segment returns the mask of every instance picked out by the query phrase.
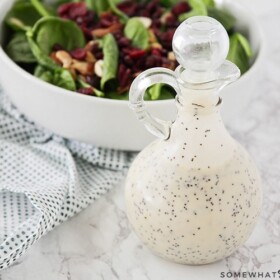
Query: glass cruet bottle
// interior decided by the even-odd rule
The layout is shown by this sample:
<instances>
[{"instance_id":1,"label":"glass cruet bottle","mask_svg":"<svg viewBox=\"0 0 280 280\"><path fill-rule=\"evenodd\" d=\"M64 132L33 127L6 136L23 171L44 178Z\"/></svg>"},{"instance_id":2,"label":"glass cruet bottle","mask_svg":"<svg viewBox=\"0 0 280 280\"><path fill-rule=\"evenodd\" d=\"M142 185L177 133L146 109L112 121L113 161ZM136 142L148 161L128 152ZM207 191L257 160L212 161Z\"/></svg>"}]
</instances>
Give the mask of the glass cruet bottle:
<instances>
[{"instance_id":1,"label":"glass cruet bottle","mask_svg":"<svg viewBox=\"0 0 280 280\"><path fill-rule=\"evenodd\" d=\"M240 77L240 70L232 63L225 60L229 49L229 39L226 31L218 21L209 17L192 17L181 24L176 31L173 40L173 50L180 65L175 72L164 68L153 68L142 73L133 82L130 92L130 106L149 131L158 137L136 157L127 175L125 194L128 218L137 235L154 253L171 261L186 264L205 264L219 260L231 254L248 239L260 214L262 197L260 176L253 162L243 147L230 136L222 122L220 115L221 98L217 94L223 87ZM157 83L164 83L173 87L177 93L176 102L178 110L177 118L173 123L157 119L149 114L145 109L143 98L146 89Z\"/></svg>"}]
</instances>

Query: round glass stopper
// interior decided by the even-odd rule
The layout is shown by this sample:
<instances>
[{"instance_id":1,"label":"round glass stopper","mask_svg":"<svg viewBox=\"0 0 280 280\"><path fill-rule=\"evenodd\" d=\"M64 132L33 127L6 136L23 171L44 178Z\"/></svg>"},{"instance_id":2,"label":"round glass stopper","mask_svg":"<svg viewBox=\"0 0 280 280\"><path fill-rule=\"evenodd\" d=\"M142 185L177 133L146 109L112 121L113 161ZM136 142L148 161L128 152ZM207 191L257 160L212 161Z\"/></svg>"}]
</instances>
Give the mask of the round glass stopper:
<instances>
[{"instance_id":1,"label":"round glass stopper","mask_svg":"<svg viewBox=\"0 0 280 280\"><path fill-rule=\"evenodd\" d=\"M173 50L177 60L184 68L190 71L201 72L210 72L215 70L222 65L226 58L229 50L229 37L224 27L216 20L210 17L202 16L197 16L185 20L177 29L173 38Z\"/></svg>"}]
</instances>

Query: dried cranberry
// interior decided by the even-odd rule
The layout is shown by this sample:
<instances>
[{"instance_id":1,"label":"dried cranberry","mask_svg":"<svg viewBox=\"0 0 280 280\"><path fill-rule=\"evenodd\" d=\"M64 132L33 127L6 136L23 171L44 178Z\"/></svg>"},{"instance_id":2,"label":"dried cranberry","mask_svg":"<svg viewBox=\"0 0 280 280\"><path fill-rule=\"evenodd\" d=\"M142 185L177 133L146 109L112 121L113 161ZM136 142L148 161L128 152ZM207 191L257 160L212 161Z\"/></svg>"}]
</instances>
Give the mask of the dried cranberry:
<instances>
[{"instance_id":1,"label":"dried cranberry","mask_svg":"<svg viewBox=\"0 0 280 280\"><path fill-rule=\"evenodd\" d=\"M118 80L120 81L125 73L126 69L125 65L124 64L120 64L118 72Z\"/></svg>"},{"instance_id":2,"label":"dried cranberry","mask_svg":"<svg viewBox=\"0 0 280 280\"><path fill-rule=\"evenodd\" d=\"M176 18L173 14L171 14L167 17L166 17L165 21L165 25L168 27L177 27L179 25Z\"/></svg>"},{"instance_id":3,"label":"dried cranberry","mask_svg":"<svg viewBox=\"0 0 280 280\"><path fill-rule=\"evenodd\" d=\"M86 82L91 85L91 86L95 88L99 88L100 86L100 81L101 79L96 75L89 75L87 76L86 77Z\"/></svg>"},{"instance_id":4,"label":"dried cranberry","mask_svg":"<svg viewBox=\"0 0 280 280\"><path fill-rule=\"evenodd\" d=\"M59 16L63 16L63 15L65 16L70 10L70 9L73 5L73 3L66 3L61 5L60 5L57 11Z\"/></svg>"},{"instance_id":5,"label":"dried cranberry","mask_svg":"<svg viewBox=\"0 0 280 280\"><path fill-rule=\"evenodd\" d=\"M142 57L147 53L143 50L132 50L129 54L132 59L134 59Z\"/></svg>"},{"instance_id":6,"label":"dried cranberry","mask_svg":"<svg viewBox=\"0 0 280 280\"><path fill-rule=\"evenodd\" d=\"M91 44L87 44L89 45L89 49L88 50L92 52L94 54L100 51L99 44L95 42L96 43Z\"/></svg>"},{"instance_id":7,"label":"dried cranberry","mask_svg":"<svg viewBox=\"0 0 280 280\"><path fill-rule=\"evenodd\" d=\"M120 87L124 87L128 85L130 81L131 77L131 71L130 69L126 69L126 70L120 81Z\"/></svg>"},{"instance_id":8,"label":"dried cranberry","mask_svg":"<svg viewBox=\"0 0 280 280\"><path fill-rule=\"evenodd\" d=\"M106 19L111 21L113 17L112 13L110 12L103 12L100 17L102 19Z\"/></svg>"},{"instance_id":9,"label":"dried cranberry","mask_svg":"<svg viewBox=\"0 0 280 280\"><path fill-rule=\"evenodd\" d=\"M172 41L175 31L176 30L169 30L165 32L160 34L159 36L161 43L165 49L166 48L168 50L172 50Z\"/></svg>"},{"instance_id":10,"label":"dried cranberry","mask_svg":"<svg viewBox=\"0 0 280 280\"><path fill-rule=\"evenodd\" d=\"M123 33L120 31L118 31L114 33L115 38L118 40L122 38L123 37Z\"/></svg>"},{"instance_id":11,"label":"dried cranberry","mask_svg":"<svg viewBox=\"0 0 280 280\"><path fill-rule=\"evenodd\" d=\"M160 8L156 8L158 9L152 14L152 19L159 19L161 16L163 12L164 11Z\"/></svg>"},{"instance_id":12,"label":"dried cranberry","mask_svg":"<svg viewBox=\"0 0 280 280\"><path fill-rule=\"evenodd\" d=\"M153 48L151 51L151 54L157 56L161 57L162 56L162 52L161 49L157 48Z\"/></svg>"},{"instance_id":13,"label":"dried cranberry","mask_svg":"<svg viewBox=\"0 0 280 280\"><path fill-rule=\"evenodd\" d=\"M150 17L150 15L149 11L145 10L141 11L139 14L139 16L146 17Z\"/></svg>"},{"instance_id":14,"label":"dried cranberry","mask_svg":"<svg viewBox=\"0 0 280 280\"><path fill-rule=\"evenodd\" d=\"M89 26L91 26L92 27L94 23L95 18L95 14L94 11L87 11L86 15L84 16L83 17L84 22Z\"/></svg>"},{"instance_id":15,"label":"dried cranberry","mask_svg":"<svg viewBox=\"0 0 280 280\"><path fill-rule=\"evenodd\" d=\"M118 9L119 9L123 12L129 16L134 16L136 14L137 8L137 3L135 3L131 1L125 1L117 5Z\"/></svg>"},{"instance_id":16,"label":"dried cranberry","mask_svg":"<svg viewBox=\"0 0 280 280\"><path fill-rule=\"evenodd\" d=\"M98 59L98 60L103 59L104 55L103 55L102 51L97 51L99 52L94 53L95 58Z\"/></svg>"},{"instance_id":17,"label":"dried cranberry","mask_svg":"<svg viewBox=\"0 0 280 280\"><path fill-rule=\"evenodd\" d=\"M84 16L88 13L87 12L86 4L82 2L80 3L73 3L71 9L70 7L69 16L71 19L75 19L79 16Z\"/></svg>"},{"instance_id":18,"label":"dried cranberry","mask_svg":"<svg viewBox=\"0 0 280 280\"><path fill-rule=\"evenodd\" d=\"M123 48L122 51L124 54L129 54L131 52L131 48L127 47L125 48Z\"/></svg>"},{"instance_id":19,"label":"dried cranberry","mask_svg":"<svg viewBox=\"0 0 280 280\"><path fill-rule=\"evenodd\" d=\"M64 50L64 49L61 45L56 43L53 47L52 50L55 51Z\"/></svg>"},{"instance_id":20,"label":"dried cranberry","mask_svg":"<svg viewBox=\"0 0 280 280\"><path fill-rule=\"evenodd\" d=\"M133 59L129 56L131 55L125 55L123 59L126 65L130 66L133 65Z\"/></svg>"},{"instance_id":21,"label":"dried cranberry","mask_svg":"<svg viewBox=\"0 0 280 280\"><path fill-rule=\"evenodd\" d=\"M77 90L77 92L85 95L93 95L94 93L93 89L91 88L81 88Z\"/></svg>"},{"instance_id":22,"label":"dried cranberry","mask_svg":"<svg viewBox=\"0 0 280 280\"><path fill-rule=\"evenodd\" d=\"M78 48L70 52L71 56L75 59L80 60L84 60L86 57L86 51L82 48Z\"/></svg>"},{"instance_id":23,"label":"dried cranberry","mask_svg":"<svg viewBox=\"0 0 280 280\"><path fill-rule=\"evenodd\" d=\"M124 37L120 38L118 41L118 45L121 47L128 47L130 44L130 40L128 38Z\"/></svg>"},{"instance_id":24,"label":"dried cranberry","mask_svg":"<svg viewBox=\"0 0 280 280\"><path fill-rule=\"evenodd\" d=\"M156 67L157 61L155 56L151 55L152 56L147 57L145 64L146 67L149 68Z\"/></svg>"},{"instance_id":25,"label":"dried cranberry","mask_svg":"<svg viewBox=\"0 0 280 280\"><path fill-rule=\"evenodd\" d=\"M153 1L149 3L148 4L146 8L148 12L152 14L153 13L156 11L157 5L157 1Z\"/></svg>"},{"instance_id":26,"label":"dried cranberry","mask_svg":"<svg viewBox=\"0 0 280 280\"><path fill-rule=\"evenodd\" d=\"M76 23L79 25L85 24L84 19L85 18L80 16L76 18Z\"/></svg>"},{"instance_id":27,"label":"dried cranberry","mask_svg":"<svg viewBox=\"0 0 280 280\"><path fill-rule=\"evenodd\" d=\"M179 16L179 15L187 12L190 11L190 7L187 2L181 2L177 4L172 8L172 12L175 16Z\"/></svg>"},{"instance_id":28,"label":"dried cranberry","mask_svg":"<svg viewBox=\"0 0 280 280\"><path fill-rule=\"evenodd\" d=\"M110 21L110 20L105 18L101 18L100 21L101 26L104 27L108 27L112 25L112 21Z\"/></svg>"},{"instance_id":29,"label":"dried cranberry","mask_svg":"<svg viewBox=\"0 0 280 280\"><path fill-rule=\"evenodd\" d=\"M152 26L152 27L157 28L161 28L162 23L161 23L160 19L155 19L154 21L153 19Z\"/></svg>"},{"instance_id":30,"label":"dried cranberry","mask_svg":"<svg viewBox=\"0 0 280 280\"><path fill-rule=\"evenodd\" d=\"M87 39L90 39L88 40L92 39L92 37L91 30L84 26L80 26L80 27L82 30Z\"/></svg>"}]
</instances>

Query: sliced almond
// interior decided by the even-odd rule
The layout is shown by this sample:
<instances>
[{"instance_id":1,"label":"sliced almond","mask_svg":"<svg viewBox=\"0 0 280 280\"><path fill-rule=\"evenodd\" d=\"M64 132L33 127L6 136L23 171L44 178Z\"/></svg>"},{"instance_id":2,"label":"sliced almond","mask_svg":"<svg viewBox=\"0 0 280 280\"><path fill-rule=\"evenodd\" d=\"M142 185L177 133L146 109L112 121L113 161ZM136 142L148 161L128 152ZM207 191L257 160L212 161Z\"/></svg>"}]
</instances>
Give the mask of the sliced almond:
<instances>
[{"instance_id":1,"label":"sliced almond","mask_svg":"<svg viewBox=\"0 0 280 280\"><path fill-rule=\"evenodd\" d=\"M63 50L61 50L56 52L56 57L58 61L62 63L63 68L67 68L66 69L70 68L71 65L73 61L72 56L71 58L70 54Z\"/></svg>"},{"instance_id":2,"label":"sliced almond","mask_svg":"<svg viewBox=\"0 0 280 280\"><path fill-rule=\"evenodd\" d=\"M136 17L144 26L144 27L148 29L149 28L150 28L152 24L152 20L150 18L146 17Z\"/></svg>"},{"instance_id":3,"label":"sliced almond","mask_svg":"<svg viewBox=\"0 0 280 280\"><path fill-rule=\"evenodd\" d=\"M176 58L174 52L170 51L172 52L168 52L168 59L172 61L176 61Z\"/></svg>"},{"instance_id":4,"label":"sliced almond","mask_svg":"<svg viewBox=\"0 0 280 280\"><path fill-rule=\"evenodd\" d=\"M86 55L86 59L84 59L88 62L95 63L96 61L96 59L94 55L89 51L87 51Z\"/></svg>"},{"instance_id":5,"label":"sliced almond","mask_svg":"<svg viewBox=\"0 0 280 280\"><path fill-rule=\"evenodd\" d=\"M94 37L99 37L97 38L103 37L108 34L111 33L113 33L119 30L121 30L122 26L123 25L119 23L115 23L110 26L111 27L106 28L102 28L93 30L91 33Z\"/></svg>"},{"instance_id":6,"label":"sliced almond","mask_svg":"<svg viewBox=\"0 0 280 280\"><path fill-rule=\"evenodd\" d=\"M99 60L95 63L94 70L95 74L99 77L101 78L103 75L103 66L104 62L103 60Z\"/></svg>"},{"instance_id":7,"label":"sliced almond","mask_svg":"<svg viewBox=\"0 0 280 280\"><path fill-rule=\"evenodd\" d=\"M151 46L152 48L161 49L162 49L162 45L160 43L156 42L154 43L152 43Z\"/></svg>"},{"instance_id":8,"label":"sliced almond","mask_svg":"<svg viewBox=\"0 0 280 280\"><path fill-rule=\"evenodd\" d=\"M77 60L73 60L73 62L71 68L75 69L76 70L83 75L89 75L93 74L93 68L94 64L90 62L82 62Z\"/></svg>"},{"instance_id":9,"label":"sliced almond","mask_svg":"<svg viewBox=\"0 0 280 280\"><path fill-rule=\"evenodd\" d=\"M87 51L91 51L91 50L94 44L95 46L96 42L97 41L92 40L88 42L84 49Z\"/></svg>"}]
</instances>

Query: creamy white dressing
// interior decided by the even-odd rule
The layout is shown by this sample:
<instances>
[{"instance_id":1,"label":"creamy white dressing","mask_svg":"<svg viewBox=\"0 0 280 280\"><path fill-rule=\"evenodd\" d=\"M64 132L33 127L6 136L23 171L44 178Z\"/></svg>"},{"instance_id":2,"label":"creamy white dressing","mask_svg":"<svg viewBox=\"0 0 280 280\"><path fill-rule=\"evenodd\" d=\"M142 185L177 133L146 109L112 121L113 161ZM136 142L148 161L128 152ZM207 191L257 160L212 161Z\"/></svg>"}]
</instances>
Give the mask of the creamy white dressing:
<instances>
[{"instance_id":1,"label":"creamy white dressing","mask_svg":"<svg viewBox=\"0 0 280 280\"><path fill-rule=\"evenodd\" d=\"M205 264L219 260L229 255L245 242L251 233L259 215L261 207L261 181L257 170L247 153L228 133L221 122L218 110L208 111L200 109L191 110L180 108L178 118L173 125L170 139L166 141L156 140L138 155L129 172L126 184L126 200L128 217L139 238L152 250L157 254L167 259L184 264Z\"/></svg>"}]
</instances>

